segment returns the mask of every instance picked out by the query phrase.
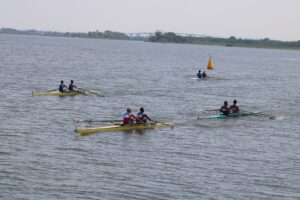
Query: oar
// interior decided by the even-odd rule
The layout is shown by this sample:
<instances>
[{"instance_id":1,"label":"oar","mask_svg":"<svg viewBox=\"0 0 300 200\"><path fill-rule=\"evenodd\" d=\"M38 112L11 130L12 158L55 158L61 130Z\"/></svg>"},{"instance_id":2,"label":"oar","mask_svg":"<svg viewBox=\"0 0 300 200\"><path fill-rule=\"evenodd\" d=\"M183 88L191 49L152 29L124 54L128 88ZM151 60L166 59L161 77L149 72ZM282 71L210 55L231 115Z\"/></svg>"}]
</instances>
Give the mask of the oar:
<instances>
[{"instance_id":1,"label":"oar","mask_svg":"<svg viewBox=\"0 0 300 200\"><path fill-rule=\"evenodd\" d=\"M50 92L58 90L59 89L55 89L47 91L48 92Z\"/></svg>"},{"instance_id":2,"label":"oar","mask_svg":"<svg viewBox=\"0 0 300 200\"><path fill-rule=\"evenodd\" d=\"M262 113L263 112L258 112L244 111L240 111L239 114L243 115L243 114L247 115L248 114L256 116L260 116L267 117L270 119L276 119L276 116Z\"/></svg>"},{"instance_id":3,"label":"oar","mask_svg":"<svg viewBox=\"0 0 300 200\"><path fill-rule=\"evenodd\" d=\"M83 90L85 92L97 95L97 96L101 96L98 92L94 91L87 90L82 88L78 88L79 90ZM103 96L103 95L102 94L102 96Z\"/></svg>"},{"instance_id":4,"label":"oar","mask_svg":"<svg viewBox=\"0 0 300 200\"><path fill-rule=\"evenodd\" d=\"M169 124L168 124L158 121L154 120L150 120L156 123L160 123L166 126L174 126Z\"/></svg>"},{"instance_id":5,"label":"oar","mask_svg":"<svg viewBox=\"0 0 300 200\"><path fill-rule=\"evenodd\" d=\"M259 114L259 116L268 117L270 119L276 119L276 116L267 114Z\"/></svg>"},{"instance_id":6,"label":"oar","mask_svg":"<svg viewBox=\"0 0 300 200\"><path fill-rule=\"evenodd\" d=\"M78 93L79 91L79 93L84 95L87 96L87 93L86 95L85 90L77 90Z\"/></svg>"},{"instance_id":7,"label":"oar","mask_svg":"<svg viewBox=\"0 0 300 200\"><path fill-rule=\"evenodd\" d=\"M97 95L98 96L105 96L103 95L102 95L95 91L90 91L86 90L86 92Z\"/></svg>"},{"instance_id":8,"label":"oar","mask_svg":"<svg viewBox=\"0 0 300 200\"><path fill-rule=\"evenodd\" d=\"M104 120L90 119L82 120L78 119L74 119L74 122L78 123L81 122L85 122L89 123L94 122L119 122L123 120Z\"/></svg>"},{"instance_id":9,"label":"oar","mask_svg":"<svg viewBox=\"0 0 300 200\"><path fill-rule=\"evenodd\" d=\"M84 92L85 92L97 95L98 96L99 96L101 95L97 92L96 91L84 90Z\"/></svg>"},{"instance_id":10,"label":"oar","mask_svg":"<svg viewBox=\"0 0 300 200\"><path fill-rule=\"evenodd\" d=\"M204 110L209 112L212 111L219 111L221 109L207 109L209 110Z\"/></svg>"}]
</instances>

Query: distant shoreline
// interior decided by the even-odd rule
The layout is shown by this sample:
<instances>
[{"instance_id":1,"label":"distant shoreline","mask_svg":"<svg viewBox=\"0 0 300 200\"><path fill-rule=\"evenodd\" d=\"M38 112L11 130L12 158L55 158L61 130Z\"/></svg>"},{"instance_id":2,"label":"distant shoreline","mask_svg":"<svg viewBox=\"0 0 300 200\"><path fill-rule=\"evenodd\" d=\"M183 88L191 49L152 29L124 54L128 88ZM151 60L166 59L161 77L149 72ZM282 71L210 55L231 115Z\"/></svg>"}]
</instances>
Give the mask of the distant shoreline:
<instances>
[{"instance_id":1,"label":"distant shoreline","mask_svg":"<svg viewBox=\"0 0 300 200\"><path fill-rule=\"evenodd\" d=\"M148 39L150 42L173 43L193 44L206 45L214 45L230 47L243 47L256 48L279 49L300 50L300 40L293 42L286 42L282 41L272 40L268 38L258 40L250 39L242 39L240 38L238 39L233 36L232 36L228 38L221 38L211 37L207 36L203 37L181 36L171 32L164 33L157 31L154 35L149 37Z\"/></svg>"},{"instance_id":2,"label":"distant shoreline","mask_svg":"<svg viewBox=\"0 0 300 200\"><path fill-rule=\"evenodd\" d=\"M106 39L125 40L130 40L131 38L127 35L125 33L109 31L108 30L103 32L96 31L84 33L80 32L66 32L46 31L40 31L32 29L28 30L20 30L9 28L1 28L0 30L0 34L8 34L23 35L27 35L46 36L67 37L85 38L100 39Z\"/></svg>"},{"instance_id":3,"label":"distant shoreline","mask_svg":"<svg viewBox=\"0 0 300 200\"><path fill-rule=\"evenodd\" d=\"M194 36L193 34L189 34L181 35L171 32L161 33L163 32L158 31L150 35L136 34L128 34L121 32L109 31L109 30L102 32L97 31L93 31L85 33L81 32L67 32L45 31L38 31L33 29L27 30L20 30L9 28L0 28L0 34L30 35L45 36L70 37L82 38L99 39L127 40L131 40L148 42L165 43L175 43L186 44L207 45L222 46L231 47L241 47L256 48L277 49L300 50L300 40L296 41L286 41L272 40L268 38L260 39L261 40L235 38L234 36L227 38L221 38L206 36Z\"/></svg>"}]
</instances>

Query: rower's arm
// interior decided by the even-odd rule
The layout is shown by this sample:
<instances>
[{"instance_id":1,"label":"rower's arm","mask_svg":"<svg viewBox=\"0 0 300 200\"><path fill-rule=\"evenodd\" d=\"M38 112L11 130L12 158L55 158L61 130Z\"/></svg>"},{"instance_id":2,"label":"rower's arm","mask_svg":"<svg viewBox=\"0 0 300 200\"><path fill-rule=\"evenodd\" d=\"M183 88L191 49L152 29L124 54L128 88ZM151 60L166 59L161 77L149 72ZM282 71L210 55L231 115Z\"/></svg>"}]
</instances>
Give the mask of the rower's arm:
<instances>
[{"instance_id":1,"label":"rower's arm","mask_svg":"<svg viewBox=\"0 0 300 200\"><path fill-rule=\"evenodd\" d=\"M144 114L145 118L151 121L153 121L148 117L149 116L145 114L145 116Z\"/></svg>"},{"instance_id":2,"label":"rower's arm","mask_svg":"<svg viewBox=\"0 0 300 200\"><path fill-rule=\"evenodd\" d=\"M134 115L132 113L131 116L133 118L138 122L142 121Z\"/></svg>"}]
</instances>

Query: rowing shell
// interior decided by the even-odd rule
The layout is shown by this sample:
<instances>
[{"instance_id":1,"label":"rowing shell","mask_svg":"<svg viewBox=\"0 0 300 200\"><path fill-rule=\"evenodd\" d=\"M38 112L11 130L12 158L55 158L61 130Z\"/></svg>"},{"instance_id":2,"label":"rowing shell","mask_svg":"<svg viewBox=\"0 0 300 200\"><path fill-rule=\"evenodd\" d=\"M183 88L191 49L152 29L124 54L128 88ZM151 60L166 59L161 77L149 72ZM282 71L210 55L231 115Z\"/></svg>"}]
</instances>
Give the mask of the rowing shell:
<instances>
[{"instance_id":1,"label":"rowing shell","mask_svg":"<svg viewBox=\"0 0 300 200\"><path fill-rule=\"evenodd\" d=\"M78 91L70 91L62 92L56 91L44 92L32 91L32 96L74 96L80 94L86 95L91 94L101 95L100 94L100 93L96 91L82 90Z\"/></svg>"},{"instance_id":2,"label":"rowing shell","mask_svg":"<svg viewBox=\"0 0 300 200\"><path fill-rule=\"evenodd\" d=\"M84 135L88 135L92 133L101 132L121 131L127 130L142 129L150 129L155 128L171 126L172 127L176 124L170 123L164 123L158 122L156 123L137 124L126 125L118 124L107 126L97 127L93 128L79 129L76 127L75 132L76 132L83 136Z\"/></svg>"},{"instance_id":3,"label":"rowing shell","mask_svg":"<svg viewBox=\"0 0 300 200\"><path fill-rule=\"evenodd\" d=\"M219 119L230 118L244 116L259 115L263 114L261 113L263 112L240 112L242 113L237 113L226 115L221 115L223 114L217 115L215 115L203 117L198 117L198 120L203 119Z\"/></svg>"},{"instance_id":4,"label":"rowing shell","mask_svg":"<svg viewBox=\"0 0 300 200\"><path fill-rule=\"evenodd\" d=\"M197 77L193 77L190 79L199 80L206 80L210 77L202 77L200 78L196 76Z\"/></svg>"}]
</instances>

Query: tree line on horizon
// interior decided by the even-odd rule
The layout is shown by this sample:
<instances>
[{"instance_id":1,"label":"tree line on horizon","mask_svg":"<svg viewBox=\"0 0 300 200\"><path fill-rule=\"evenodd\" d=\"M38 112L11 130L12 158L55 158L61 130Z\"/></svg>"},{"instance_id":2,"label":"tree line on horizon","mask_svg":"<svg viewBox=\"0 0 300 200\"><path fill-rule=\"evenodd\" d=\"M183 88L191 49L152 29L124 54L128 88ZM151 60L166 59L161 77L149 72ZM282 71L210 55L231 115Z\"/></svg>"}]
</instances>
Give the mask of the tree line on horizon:
<instances>
[{"instance_id":1,"label":"tree line on horizon","mask_svg":"<svg viewBox=\"0 0 300 200\"><path fill-rule=\"evenodd\" d=\"M98 31L91 31L86 33L80 32L66 32L46 31L38 31L33 29L29 30L20 30L9 28L2 28L1 30L0 28L0 33L7 34L21 34L30 35L49 36L68 37L90 38L93 39L107 39L126 40L130 40L130 37L128 36L124 33L107 30L103 32Z\"/></svg>"},{"instance_id":2,"label":"tree line on horizon","mask_svg":"<svg viewBox=\"0 0 300 200\"><path fill-rule=\"evenodd\" d=\"M221 38L205 36L206 37L182 36L172 32L166 32L156 31L154 35L147 38L137 36L133 37L129 37L126 33L118 32L107 30L103 32L98 31L98 30L85 33L83 32L67 32L45 31L38 31L33 29L29 30L20 30L9 28L0 28L0 34L18 34L33 35L46 36L69 37L89 38L94 39L104 39L127 40L137 40L149 42L170 43L177 43L211 45L215 45L231 47L245 47L264 48L295 49L300 50L300 40L288 42L284 41L272 40L268 38L261 39L257 40L251 39L243 39L232 36L228 38Z\"/></svg>"},{"instance_id":3,"label":"tree line on horizon","mask_svg":"<svg viewBox=\"0 0 300 200\"><path fill-rule=\"evenodd\" d=\"M155 35L149 37L148 40L149 42L172 43L185 43L194 44L213 45L217 45L231 47L235 46L236 47L244 47L267 48L275 48L296 49L300 49L300 40L293 42L289 42L274 40L267 38L262 39L258 40L250 39L240 39L242 38L237 39L236 37L232 36L228 38L206 37L181 36L171 32L162 33L161 31L157 31L156 30Z\"/></svg>"}]
</instances>

